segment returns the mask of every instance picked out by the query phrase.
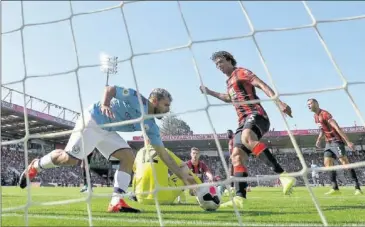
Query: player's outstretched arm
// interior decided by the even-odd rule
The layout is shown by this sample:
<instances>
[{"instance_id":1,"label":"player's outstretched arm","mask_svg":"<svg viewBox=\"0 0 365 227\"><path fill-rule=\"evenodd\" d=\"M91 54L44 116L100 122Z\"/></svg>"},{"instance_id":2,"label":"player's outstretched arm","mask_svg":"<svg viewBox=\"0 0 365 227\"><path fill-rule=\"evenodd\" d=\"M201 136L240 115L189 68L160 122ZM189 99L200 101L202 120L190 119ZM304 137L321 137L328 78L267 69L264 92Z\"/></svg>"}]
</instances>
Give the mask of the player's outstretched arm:
<instances>
[{"instance_id":1,"label":"player's outstretched arm","mask_svg":"<svg viewBox=\"0 0 365 227\"><path fill-rule=\"evenodd\" d=\"M102 113L110 118L114 118L115 117L110 107L110 103L112 99L112 98L116 96L116 88L113 86L106 86L104 92L103 97L101 103L101 109Z\"/></svg>"},{"instance_id":2,"label":"player's outstretched arm","mask_svg":"<svg viewBox=\"0 0 365 227\"><path fill-rule=\"evenodd\" d=\"M321 148L321 141L324 135L323 131L321 129L320 132L316 142L316 146L317 148Z\"/></svg>"},{"instance_id":3,"label":"player's outstretched arm","mask_svg":"<svg viewBox=\"0 0 365 227\"><path fill-rule=\"evenodd\" d=\"M200 86L200 89L203 94L205 93L204 90L205 90L207 94L212 96L218 99L219 99L224 102L229 103L231 102L230 96L228 94L220 93L213 91L208 88L204 86Z\"/></svg>"},{"instance_id":4,"label":"player's outstretched arm","mask_svg":"<svg viewBox=\"0 0 365 227\"><path fill-rule=\"evenodd\" d=\"M275 94L271 87L269 86L263 81L255 75L253 75L251 82L253 86L254 86L262 90L267 96L271 98L271 97L275 96ZM282 112L286 114L290 117L292 117L292 112L290 106L280 100L278 100L278 103Z\"/></svg>"},{"instance_id":5,"label":"player's outstretched arm","mask_svg":"<svg viewBox=\"0 0 365 227\"><path fill-rule=\"evenodd\" d=\"M350 149L354 150L354 145L349 139L347 136L339 126L335 120L333 119L329 119L328 122L338 133Z\"/></svg>"}]
</instances>

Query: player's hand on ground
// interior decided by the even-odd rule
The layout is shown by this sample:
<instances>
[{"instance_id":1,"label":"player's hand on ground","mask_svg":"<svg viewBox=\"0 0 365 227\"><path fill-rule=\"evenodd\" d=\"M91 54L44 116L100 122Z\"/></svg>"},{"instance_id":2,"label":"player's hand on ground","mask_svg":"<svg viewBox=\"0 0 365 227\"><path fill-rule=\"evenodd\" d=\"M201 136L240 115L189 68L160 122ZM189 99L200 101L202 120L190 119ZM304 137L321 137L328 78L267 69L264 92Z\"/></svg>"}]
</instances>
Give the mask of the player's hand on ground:
<instances>
[{"instance_id":1,"label":"player's hand on ground","mask_svg":"<svg viewBox=\"0 0 365 227\"><path fill-rule=\"evenodd\" d=\"M204 90L206 90L207 94L209 93L209 89L206 87L202 85L201 84L200 89L201 93L204 94Z\"/></svg>"},{"instance_id":2,"label":"player's hand on ground","mask_svg":"<svg viewBox=\"0 0 365 227\"><path fill-rule=\"evenodd\" d=\"M103 114L108 117L111 118L115 118L115 117L110 107L105 105L102 105L101 108L102 115Z\"/></svg>"},{"instance_id":3,"label":"player's hand on ground","mask_svg":"<svg viewBox=\"0 0 365 227\"><path fill-rule=\"evenodd\" d=\"M279 107L280 105L280 110L287 115L292 118L292 111L290 106L283 102L280 102Z\"/></svg>"}]
</instances>

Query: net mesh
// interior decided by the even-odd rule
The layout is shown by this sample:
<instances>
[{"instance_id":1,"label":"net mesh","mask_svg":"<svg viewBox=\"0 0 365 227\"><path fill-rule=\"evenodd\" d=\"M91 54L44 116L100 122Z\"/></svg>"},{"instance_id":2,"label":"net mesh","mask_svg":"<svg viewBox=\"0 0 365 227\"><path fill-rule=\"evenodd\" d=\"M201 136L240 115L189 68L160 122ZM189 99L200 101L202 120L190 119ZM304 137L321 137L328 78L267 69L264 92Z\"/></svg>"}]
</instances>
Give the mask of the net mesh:
<instances>
[{"instance_id":1,"label":"net mesh","mask_svg":"<svg viewBox=\"0 0 365 227\"><path fill-rule=\"evenodd\" d=\"M243 14L249 25L251 31L247 34L234 37L201 40L197 41L193 40L181 8L180 2L175 2L178 6L181 18L190 41L186 45L173 47L145 53L135 53L131 41L128 24L125 17L125 5L130 4L135 4L139 1L122 2L115 6L88 12L74 13L73 7L71 1L69 3L71 13L67 18L41 23L25 23L24 18L24 9L23 2L21 2L21 8L22 22L20 27L16 29L2 33L2 35L8 34L20 31L22 54L22 60L24 71L24 79L17 81L13 81L4 85L8 85L18 83L22 83L24 94L26 93L25 80L38 77L45 77L75 73L77 82L79 103L83 112L84 106L81 97L79 74L80 69L96 67L100 67L100 64L90 65L80 65L78 50L76 42L73 21L75 17L107 11L119 9L123 19L128 39L131 55L127 58L117 61L120 63L129 61L131 66L134 81L140 103L140 106L143 111L143 107L133 63L134 58L138 56L143 56L183 49L189 49L192 56L194 68L202 86L203 82L192 46L195 44L227 40L239 39L251 37L254 42L257 51L262 64L267 74L273 89L276 95L269 99L262 99L261 102L265 102L269 101L274 102L281 96L292 96L296 95L317 93L336 90L344 90L349 98L354 110L361 121L361 124L365 126L364 118L348 89L350 85L361 84L365 84L365 81L351 82L347 81L335 60L321 34L317 27L318 24L345 21L364 19L365 15L327 20L317 20L312 13L306 2L302 2L305 9L313 22L307 25L294 27L264 29L260 30L254 28L250 17L241 1L238 2ZM304 29L307 28L313 28L338 75L343 82L343 86L324 89L307 91L292 93L279 93L275 85L275 83L266 63L260 47L257 42L256 37L258 33L276 32L292 30ZM24 29L28 27L41 25L58 23L63 21L69 21L73 42L74 53L76 57L76 68L66 71L51 74L35 75L29 75L26 62L24 44ZM88 215L89 225L93 226L93 220L91 206L90 204L92 197L109 197L112 195L93 194L91 190L86 198L47 202L33 202L31 196L31 187L28 187L27 200L26 205L1 209L3 213L8 213L20 210L24 210L25 225L29 226L28 215L28 209L33 205L50 206L82 202L86 202ZM308 181L307 174L312 170L307 165L295 139L290 129L288 122L283 114L282 115L286 129L299 159L302 165L301 171L288 174L294 177L302 177L319 215L323 225L328 226L327 220L320 206L316 197L313 193ZM72 130L62 132L37 135L33 135L29 133L28 117L26 108L24 108L25 137L21 139L3 142L2 145L7 145L20 143L24 143L25 166L28 166L28 150L26 145L29 139L36 138L50 138L64 135L68 135L73 132ZM177 115L202 111L206 113L225 172L229 176L228 166L225 160L223 151L217 135L210 115L208 111L209 107L227 105L229 104L211 104L205 93L206 106L198 109L189 110L172 114ZM137 123L141 123L143 135L147 135L143 126L143 120L158 116L144 113L140 118L117 123L106 124L101 127L110 127ZM156 188L153 193L156 193L160 190L175 190L193 188L196 186L186 186L174 188L166 188L159 186L156 181ZM158 221L161 226L165 225L161 212L160 206L157 199L155 198ZM328 168L320 167L315 170L321 172L341 169L343 166L334 166ZM359 162L347 165L348 168L356 168L365 166L365 162ZM237 208L234 205L234 210L237 217L238 224L242 227L243 223ZM234 181L238 181L243 180L236 178L230 178L220 182L227 185ZM279 177L273 175L263 177L267 180L273 180ZM257 181L257 177L249 177L244 179L246 181ZM208 185L216 185L219 183L205 184L197 186L202 187ZM90 176L88 173L87 178L88 185L90 185ZM244 103L257 103L259 100L255 100ZM90 169L87 161L86 161L86 170ZM27 101L24 95L24 106L26 106ZM152 173L156 176L155 169ZM230 198L232 201L232 194Z\"/></svg>"}]
</instances>

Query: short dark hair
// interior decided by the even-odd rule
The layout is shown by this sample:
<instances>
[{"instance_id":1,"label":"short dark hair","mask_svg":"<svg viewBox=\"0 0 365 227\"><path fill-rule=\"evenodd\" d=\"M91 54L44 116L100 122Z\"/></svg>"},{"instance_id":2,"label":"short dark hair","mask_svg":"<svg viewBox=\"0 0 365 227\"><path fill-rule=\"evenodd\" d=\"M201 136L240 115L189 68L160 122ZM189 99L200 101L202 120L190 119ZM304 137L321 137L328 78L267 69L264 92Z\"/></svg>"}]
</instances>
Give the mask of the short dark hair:
<instances>
[{"instance_id":1,"label":"short dark hair","mask_svg":"<svg viewBox=\"0 0 365 227\"><path fill-rule=\"evenodd\" d=\"M191 151L196 150L194 151L199 151L200 153L200 151L197 147L193 147L192 146Z\"/></svg>"},{"instance_id":2,"label":"short dark hair","mask_svg":"<svg viewBox=\"0 0 365 227\"><path fill-rule=\"evenodd\" d=\"M154 89L153 89L149 96L149 99L153 98L157 98L157 101L159 101L165 98L168 98L172 103L172 97L170 93L165 89L161 88L156 88Z\"/></svg>"},{"instance_id":3,"label":"short dark hair","mask_svg":"<svg viewBox=\"0 0 365 227\"><path fill-rule=\"evenodd\" d=\"M231 61L232 65L235 66L237 65L237 62L233 56L233 55L226 51L217 51L219 52L214 52L212 55L211 60L214 61L218 58L223 58L227 60L227 61Z\"/></svg>"},{"instance_id":4,"label":"short dark hair","mask_svg":"<svg viewBox=\"0 0 365 227\"><path fill-rule=\"evenodd\" d=\"M228 139L232 139L233 137L233 131L229 129L228 131L227 129L227 133Z\"/></svg>"},{"instance_id":5,"label":"short dark hair","mask_svg":"<svg viewBox=\"0 0 365 227\"><path fill-rule=\"evenodd\" d=\"M312 101L318 104L318 101L316 99L312 98L311 98L307 100L307 102L310 101Z\"/></svg>"}]
</instances>

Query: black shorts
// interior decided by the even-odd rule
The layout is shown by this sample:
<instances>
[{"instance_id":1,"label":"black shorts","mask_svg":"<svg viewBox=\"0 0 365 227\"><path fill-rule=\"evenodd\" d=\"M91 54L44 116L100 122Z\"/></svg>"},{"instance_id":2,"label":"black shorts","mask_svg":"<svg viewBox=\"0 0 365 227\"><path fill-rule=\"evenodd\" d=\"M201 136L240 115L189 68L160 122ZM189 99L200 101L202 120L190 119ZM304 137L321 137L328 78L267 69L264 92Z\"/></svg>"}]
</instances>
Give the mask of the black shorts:
<instances>
[{"instance_id":1,"label":"black shorts","mask_svg":"<svg viewBox=\"0 0 365 227\"><path fill-rule=\"evenodd\" d=\"M234 146L242 149L247 152L248 150L242 143L241 139L242 131L245 129L251 129L256 135L259 140L263 137L263 135L269 131L270 127L270 120L260 115L249 115L245 120L238 128L236 131L234 139Z\"/></svg>"},{"instance_id":2,"label":"black shorts","mask_svg":"<svg viewBox=\"0 0 365 227\"><path fill-rule=\"evenodd\" d=\"M334 158L334 159L338 158L345 157L347 156L347 152L345 148L345 144L342 142L327 142L325 147L324 156L325 157Z\"/></svg>"}]
</instances>

